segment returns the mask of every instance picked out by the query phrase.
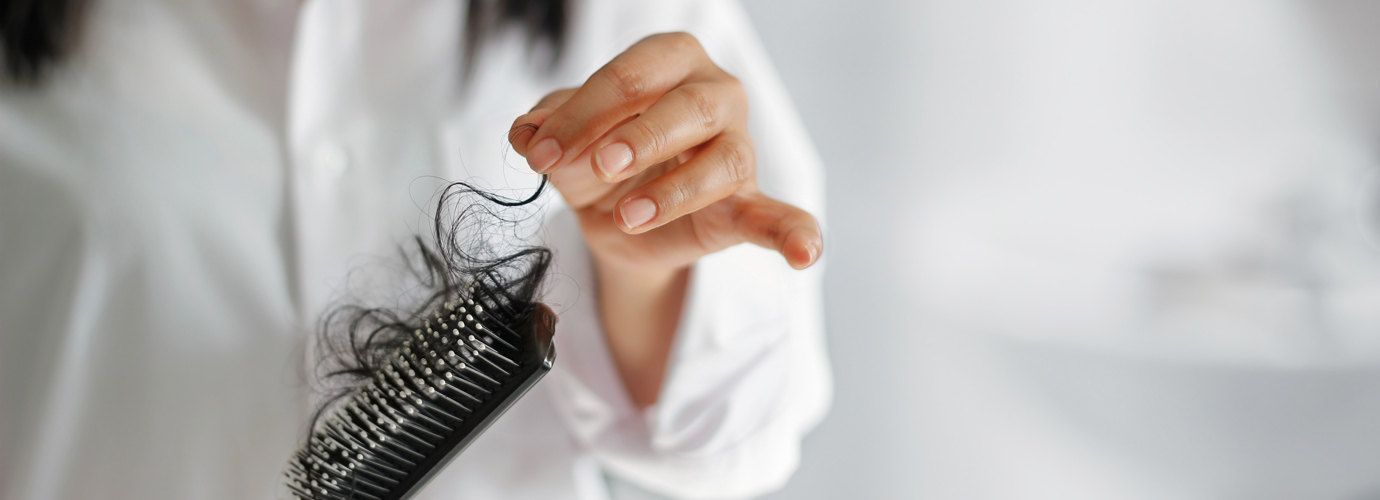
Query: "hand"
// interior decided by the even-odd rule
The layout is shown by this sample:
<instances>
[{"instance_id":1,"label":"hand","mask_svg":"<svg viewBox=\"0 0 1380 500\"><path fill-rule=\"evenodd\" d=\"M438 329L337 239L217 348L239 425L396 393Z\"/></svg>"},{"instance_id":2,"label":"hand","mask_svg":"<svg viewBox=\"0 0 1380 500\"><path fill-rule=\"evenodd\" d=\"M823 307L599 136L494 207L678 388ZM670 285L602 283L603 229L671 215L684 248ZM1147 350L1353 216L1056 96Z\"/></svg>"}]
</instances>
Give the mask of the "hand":
<instances>
[{"instance_id":1,"label":"hand","mask_svg":"<svg viewBox=\"0 0 1380 500\"><path fill-rule=\"evenodd\" d=\"M517 118L509 134L514 150L526 157L535 171L546 174L576 214L593 257L598 283L599 308L610 353L632 403L643 408L657 402L686 291L689 266L702 256L747 241L780 252L791 266L801 270L817 261L823 245L819 226L808 212L765 196L757 189L754 150L747 124L747 98L741 83L712 63L696 39L684 32L651 36L637 43L595 73L580 88L560 90L546 96L532 111Z\"/></svg>"},{"instance_id":2,"label":"hand","mask_svg":"<svg viewBox=\"0 0 1380 500\"><path fill-rule=\"evenodd\" d=\"M681 269L703 256L745 241L780 252L792 267L802 270L817 261L822 249L822 233L813 216L801 209L765 196L757 188L754 146L747 127L747 97L741 83L712 62L693 35L672 32L643 39L592 75L581 87L553 92L541 100L532 111L515 119L509 141L535 171L546 174L576 214L596 262L637 269Z\"/></svg>"}]
</instances>

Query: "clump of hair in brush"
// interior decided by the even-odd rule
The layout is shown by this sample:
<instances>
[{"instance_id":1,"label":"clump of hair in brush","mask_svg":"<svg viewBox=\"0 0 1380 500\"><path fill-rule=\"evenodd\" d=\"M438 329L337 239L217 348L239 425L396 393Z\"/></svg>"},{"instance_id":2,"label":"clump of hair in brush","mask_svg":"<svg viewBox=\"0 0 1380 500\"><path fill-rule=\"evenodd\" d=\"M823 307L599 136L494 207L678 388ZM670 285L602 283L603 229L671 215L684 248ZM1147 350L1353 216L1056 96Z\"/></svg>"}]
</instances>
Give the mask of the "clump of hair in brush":
<instances>
[{"instance_id":1,"label":"clump of hair in brush","mask_svg":"<svg viewBox=\"0 0 1380 500\"><path fill-rule=\"evenodd\" d=\"M405 267L416 285L405 305L394 307L336 306L322 318L317 344L318 388L327 394L312 420L309 438L292 458L286 473L289 492L300 498L391 500L409 497L550 369L555 356L551 341L555 318L550 309L536 301L553 256L548 248L506 244L520 239L512 208L533 203L546 186L546 179L527 200L509 200L461 183L450 184L442 193L435 211L433 234L416 237L404 253Z\"/></svg>"}]
</instances>

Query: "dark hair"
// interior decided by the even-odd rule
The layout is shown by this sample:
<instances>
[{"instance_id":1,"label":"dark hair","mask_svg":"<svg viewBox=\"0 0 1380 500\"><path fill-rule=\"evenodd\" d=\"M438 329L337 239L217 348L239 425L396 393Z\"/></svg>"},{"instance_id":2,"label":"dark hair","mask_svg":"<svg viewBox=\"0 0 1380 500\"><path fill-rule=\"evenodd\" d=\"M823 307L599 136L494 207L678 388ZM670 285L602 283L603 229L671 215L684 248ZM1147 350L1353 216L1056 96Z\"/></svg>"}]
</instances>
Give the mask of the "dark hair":
<instances>
[{"instance_id":1,"label":"dark hair","mask_svg":"<svg viewBox=\"0 0 1380 500\"><path fill-rule=\"evenodd\" d=\"M6 74L15 81L30 84L37 83L51 66L63 57L73 43L87 4L87 0L0 0L0 40L4 44L3 52Z\"/></svg>"},{"instance_id":2,"label":"dark hair","mask_svg":"<svg viewBox=\"0 0 1380 500\"><path fill-rule=\"evenodd\" d=\"M60 62L75 43L89 0L0 0L0 40L3 44L3 54L6 74L16 82L37 84L54 65ZM557 60L563 46L567 21L567 0L469 0L467 27L466 64L467 71L482 42L495 26L515 21L527 28L530 42L550 41L552 49L551 64Z\"/></svg>"},{"instance_id":3,"label":"dark hair","mask_svg":"<svg viewBox=\"0 0 1380 500\"><path fill-rule=\"evenodd\" d=\"M475 59L486 38L495 32L497 28L512 22L521 24L528 33L529 48L534 48L543 42L549 43L551 50L547 55L548 68L552 68L559 59L564 43L567 20L566 0L470 0L467 17L465 74L469 74L473 67Z\"/></svg>"}]
</instances>

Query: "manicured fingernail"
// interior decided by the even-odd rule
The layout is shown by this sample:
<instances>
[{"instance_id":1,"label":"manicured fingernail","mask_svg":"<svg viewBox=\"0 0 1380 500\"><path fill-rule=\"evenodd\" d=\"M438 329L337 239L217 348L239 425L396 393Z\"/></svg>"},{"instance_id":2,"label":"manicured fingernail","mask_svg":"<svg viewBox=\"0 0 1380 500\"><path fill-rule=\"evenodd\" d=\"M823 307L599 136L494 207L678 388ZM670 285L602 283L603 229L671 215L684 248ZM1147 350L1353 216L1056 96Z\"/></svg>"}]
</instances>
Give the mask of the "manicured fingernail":
<instances>
[{"instance_id":1,"label":"manicured fingernail","mask_svg":"<svg viewBox=\"0 0 1380 500\"><path fill-rule=\"evenodd\" d=\"M634 229L648 222L656 215L657 207L650 199L644 197L632 200L623 204L620 211L625 224L629 229Z\"/></svg>"},{"instance_id":2,"label":"manicured fingernail","mask_svg":"<svg viewBox=\"0 0 1380 500\"><path fill-rule=\"evenodd\" d=\"M528 153L527 157L529 164L536 173L544 173L552 167L561 158L561 153L560 146L554 138L547 138L535 145Z\"/></svg>"},{"instance_id":3,"label":"manicured fingernail","mask_svg":"<svg viewBox=\"0 0 1380 500\"><path fill-rule=\"evenodd\" d=\"M630 166L633 160L633 152L627 143L621 142L617 142L603 147L596 156L598 165L607 177L613 178Z\"/></svg>"}]
</instances>

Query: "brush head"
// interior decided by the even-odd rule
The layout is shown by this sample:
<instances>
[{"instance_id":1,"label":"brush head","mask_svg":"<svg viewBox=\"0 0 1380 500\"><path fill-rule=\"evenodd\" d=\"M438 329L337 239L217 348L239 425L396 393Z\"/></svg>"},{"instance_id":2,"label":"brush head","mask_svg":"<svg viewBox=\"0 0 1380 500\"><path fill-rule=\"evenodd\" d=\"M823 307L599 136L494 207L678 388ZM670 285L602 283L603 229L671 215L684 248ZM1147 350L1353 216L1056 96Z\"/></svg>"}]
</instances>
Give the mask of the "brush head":
<instances>
[{"instance_id":1,"label":"brush head","mask_svg":"<svg viewBox=\"0 0 1380 500\"><path fill-rule=\"evenodd\" d=\"M475 283L437 309L412 331L412 335L393 349L364 381L321 412L306 443L294 454L287 471L287 489L298 498L327 499L399 500L409 498L475 439L552 367L555 355L552 339L557 316L544 304L514 302Z\"/></svg>"}]
</instances>

